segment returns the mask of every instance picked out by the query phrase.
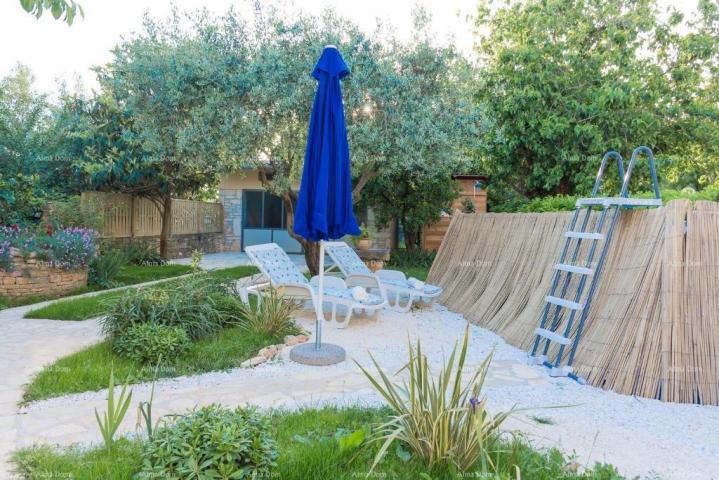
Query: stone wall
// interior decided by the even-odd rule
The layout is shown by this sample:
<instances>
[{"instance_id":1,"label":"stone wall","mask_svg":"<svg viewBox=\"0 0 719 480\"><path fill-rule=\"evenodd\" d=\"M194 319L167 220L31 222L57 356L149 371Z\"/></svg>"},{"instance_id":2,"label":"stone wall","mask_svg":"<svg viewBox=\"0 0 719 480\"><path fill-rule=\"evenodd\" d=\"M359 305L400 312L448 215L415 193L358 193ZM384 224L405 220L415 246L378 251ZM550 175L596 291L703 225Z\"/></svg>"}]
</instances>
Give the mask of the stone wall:
<instances>
[{"instance_id":1,"label":"stone wall","mask_svg":"<svg viewBox=\"0 0 719 480\"><path fill-rule=\"evenodd\" d=\"M223 235L224 233L223 247L224 251L238 252L241 251L242 215L242 189L224 189L220 188L220 202L223 206L224 210L224 216Z\"/></svg>"},{"instance_id":2,"label":"stone wall","mask_svg":"<svg viewBox=\"0 0 719 480\"><path fill-rule=\"evenodd\" d=\"M11 250L13 267L12 271L5 272L0 270L0 297L12 299L18 299L37 296L60 296L83 287L87 286L87 270L69 271L49 266L46 262L37 260L32 253L26 261L18 250Z\"/></svg>"},{"instance_id":3,"label":"stone wall","mask_svg":"<svg viewBox=\"0 0 719 480\"><path fill-rule=\"evenodd\" d=\"M190 257L194 250L198 250L204 253L217 253L225 251L222 233L203 233L200 234L172 235L169 241L167 254L168 258L183 258ZM142 242L159 251L159 236L146 236L141 237L123 237L102 239L106 242L116 247L121 248L133 242Z\"/></svg>"}]
</instances>

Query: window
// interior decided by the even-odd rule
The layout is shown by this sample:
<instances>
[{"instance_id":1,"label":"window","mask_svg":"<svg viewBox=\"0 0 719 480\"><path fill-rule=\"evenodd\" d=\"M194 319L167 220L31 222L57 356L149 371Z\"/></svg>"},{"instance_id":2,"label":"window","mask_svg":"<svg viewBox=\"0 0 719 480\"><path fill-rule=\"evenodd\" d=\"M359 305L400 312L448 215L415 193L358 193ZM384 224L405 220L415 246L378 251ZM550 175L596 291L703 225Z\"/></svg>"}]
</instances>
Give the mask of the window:
<instances>
[{"instance_id":1,"label":"window","mask_svg":"<svg viewBox=\"0 0 719 480\"><path fill-rule=\"evenodd\" d=\"M245 190L243 193L243 209L244 213L243 224L244 228L271 229L286 229L285 210L282 199L265 191L259 191Z\"/></svg>"}]
</instances>

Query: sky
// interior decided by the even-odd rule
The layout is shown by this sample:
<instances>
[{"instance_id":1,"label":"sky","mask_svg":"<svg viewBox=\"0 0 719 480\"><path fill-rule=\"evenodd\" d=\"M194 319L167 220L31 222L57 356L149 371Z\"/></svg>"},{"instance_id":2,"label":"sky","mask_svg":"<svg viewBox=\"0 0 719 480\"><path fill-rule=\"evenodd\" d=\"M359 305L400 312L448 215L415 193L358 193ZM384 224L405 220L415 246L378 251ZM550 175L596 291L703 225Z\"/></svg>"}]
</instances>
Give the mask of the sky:
<instances>
[{"instance_id":1,"label":"sky","mask_svg":"<svg viewBox=\"0 0 719 480\"><path fill-rule=\"evenodd\" d=\"M174 3L180 9L192 10L203 7L217 13L223 12L233 5L240 11L247 11L247 2L242 0L126 0L119 2L108 0L78 0L85 12L85 18L78 18L71 27L47 14L38 20L24 11L17 0L0 0L0 77L5 76L19 62L29 66L36 77L36 89L46 92L54 92L60 79L73 86L79 76L86 89L97 86L91 67L108 62L111 58L110 49L123 38L141 29L143 13L147 11L154 17L166 17ZM296 0L290 5L311 13L318 13L328 6L353 20L369 33L374 29L378 18L391 23L400 38L406 38L411 30L411 12L418 0ZM471 52L473 27L467 20L467 16L475 11L478 0L425 0L420 2L433 15L432 28L440 43L454 42L462 51ZM660 0L660 4L673 4L689 14L695 7L696 0Z\"/></svg>"}]
</instances>

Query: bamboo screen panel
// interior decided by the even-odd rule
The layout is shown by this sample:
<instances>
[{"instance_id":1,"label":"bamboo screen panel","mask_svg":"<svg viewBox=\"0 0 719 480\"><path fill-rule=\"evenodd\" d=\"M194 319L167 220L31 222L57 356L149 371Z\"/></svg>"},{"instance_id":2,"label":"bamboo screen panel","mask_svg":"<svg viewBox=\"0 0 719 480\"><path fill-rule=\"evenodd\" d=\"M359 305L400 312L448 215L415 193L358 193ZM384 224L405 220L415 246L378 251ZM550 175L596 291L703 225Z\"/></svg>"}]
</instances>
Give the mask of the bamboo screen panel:
<instances>
[{"instance_id":1,"label":"bamboo screen panel","mask_svg":"<svg viewBox=\"0 0 719 480\"><path fill-rule=\"evenodd\" d=\"M82 192L82 202L92 202L98 205L103 211L103 224L101 236L107 238L155 236L161 235L162 219L159 211L153 202L148 199L124 194L100 192ZM173 199L171 208L172 212L171 234L185 234L218 233L223 232L222 219L223 210L221 204L188 200Z\"/></svg>"},{"instance_id":2,"label":"bamboo screen panel","mask_svg":"<svg viewBox=\"0 0 719 480\"><path fill-rule=\"evenodd\" d=\"M684 403L719 404L719 297L719 203L676 200L663 208L623 211L620 216L574 362L577 373L593 385L623 393ZM571 213L455 215L427 279L446 288L440 301L452 310L463 313L469 321L497 332L510 343L522 349L530 347L552 279L552 266L558 258Z\"/></svg>"}]
</instances>

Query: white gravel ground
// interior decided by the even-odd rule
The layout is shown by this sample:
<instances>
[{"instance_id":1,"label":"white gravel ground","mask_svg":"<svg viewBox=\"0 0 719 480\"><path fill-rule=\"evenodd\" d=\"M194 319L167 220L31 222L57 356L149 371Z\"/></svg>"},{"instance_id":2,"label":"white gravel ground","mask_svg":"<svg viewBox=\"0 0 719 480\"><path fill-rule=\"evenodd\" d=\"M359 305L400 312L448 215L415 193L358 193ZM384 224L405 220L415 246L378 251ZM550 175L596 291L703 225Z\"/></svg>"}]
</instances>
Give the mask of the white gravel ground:
<instances>
[{"instance_id":1,"label":"white gravel ground","mask_svg":"<svg viewBox=\"0 0 719 480\"><path fill-rule=\"evenodd\" d=\"M522 432L537 447L557 447L571 455L584 467L598 462L612 463L625 475L667 479L719 479L719 407L664 403L653 400L620 395L580 384L568 379L555 379L548 376L546 368L525 365L525 353L507 344L492 332L472 325L469 361L476 366L489 352L494 351L493 365L485 392L491 409L504 410L514 406L531 409L516 414L506 427ZM359 378L356 365L350 361L331 367L307 367L287 361L267 364L251 370L243 369L158 382L157 392L170 399L183 394L209 401L214 391L219 401L223 399L222 392L238 385L265 385L268 390L282 391L280 387L290 379L302 378L308 393L270 398L264 388L242 397L238 402L250 401L265 406L293 408L310 405L333 404L377 405L382 401L367 384L350 381ZM456 340L462 336L466 323L463 317L436 305L433 309L404 314L383 311L379 323L367 318L357 318L346 330L337 330L329 324L324 328L325 340L342 345L350 357L365 365L369 362L368 351L389 373L398 369L406 359L407 337L421 337L425 352L435 366L447 355ZM104 391L57 398L33 404L24 410L25 415L103 400ZM348 378L348 385L340 391L329 387L336 378ZM553 424L545 425L532 420L533 415L549 418ZM147 385L134 388L136 399L146 393ZM303 324L311 329L311 316L303 316Z\"/></svg>"}]
</instances>

